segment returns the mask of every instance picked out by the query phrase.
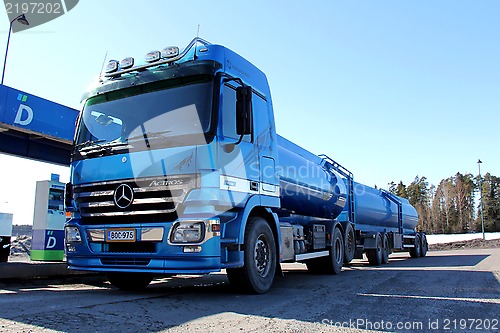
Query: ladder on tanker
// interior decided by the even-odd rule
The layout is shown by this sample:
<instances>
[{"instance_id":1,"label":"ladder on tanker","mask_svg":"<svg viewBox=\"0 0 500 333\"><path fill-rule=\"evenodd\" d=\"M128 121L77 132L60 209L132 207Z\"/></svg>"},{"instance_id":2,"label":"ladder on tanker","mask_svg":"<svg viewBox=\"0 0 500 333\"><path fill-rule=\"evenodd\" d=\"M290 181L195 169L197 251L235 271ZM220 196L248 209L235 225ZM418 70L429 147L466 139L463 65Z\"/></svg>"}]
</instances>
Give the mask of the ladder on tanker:
<instances>
[{"instance_id":1,"label":"ladder on tanker","mask_svg":"<svg viewBox=\"0 0 500 333\"><path fill-rule=\"evenodd\" d=\"M326 162L324 166L331 168L339 173L346 178L348 187L348 199L347 197L348 205L348 221L355 224L355 210L354 191L354 187L353 174L349 170L338 163L326 155L322 154L318 155L322 160Z\"/></svg>"},{"instance_id":2,"label":"ladder on tanker","mask_svg":"<svg viewBox=\"0 0 500 333\"><path fill-rule=\"evenodd\" d=\"M398 220L398 230L399 234L403 235L403 220L402 207L402 203L399 197L398 197L394 194L384 189L380 189L381 193L389 200L396 204L398 208L398 214L397 212Z\"/></svg>"}]
</instances>

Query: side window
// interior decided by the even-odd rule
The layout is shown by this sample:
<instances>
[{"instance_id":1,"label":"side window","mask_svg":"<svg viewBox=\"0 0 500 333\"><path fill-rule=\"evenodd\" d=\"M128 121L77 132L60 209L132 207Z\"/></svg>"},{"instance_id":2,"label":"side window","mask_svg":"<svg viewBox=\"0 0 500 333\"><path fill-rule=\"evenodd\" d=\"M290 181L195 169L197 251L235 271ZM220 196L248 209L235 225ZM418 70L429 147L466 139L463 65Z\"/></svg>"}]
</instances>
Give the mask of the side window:
<instances>
[{"instance_id":1,"label":"side window","mask_svg":"<svg viewBox=\"0 0 500 333\"><path fill-rule=\"evenodd\" d=\"M223 89L222 106L221 110L222 114L222 123L223 133L224 137L231 138L237 140L239 139L239 135L236 132L236 90L230 86L224 85ZM251 142L251 135L245 135L242 141Z\"/></svg>"},{"instance_id":2,"label":"side window","mask_svg":"<svg viewBox=\"0 0 500 333\"><path fill-rule=\"evenodd\" d=\"M269 117L269 111L267 107L267 102L259 96L254 93L252 99L252 104L254 120L255 127L254 128L254 137L255 141L259 146L264 147L270 147L270 131L271 125Z\"/></svg>"}]
</instances>

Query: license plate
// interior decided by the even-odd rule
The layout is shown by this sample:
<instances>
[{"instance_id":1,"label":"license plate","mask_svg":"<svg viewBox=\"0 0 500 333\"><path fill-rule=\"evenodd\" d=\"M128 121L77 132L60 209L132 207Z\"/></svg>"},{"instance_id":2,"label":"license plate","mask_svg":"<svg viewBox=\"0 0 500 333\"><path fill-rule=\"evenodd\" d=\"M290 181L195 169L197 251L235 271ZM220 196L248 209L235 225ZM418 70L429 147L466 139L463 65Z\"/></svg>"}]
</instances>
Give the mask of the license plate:
<instances>
[{"instance_id":1,"label":"license plate","mask_svg":"<svg viewBox=\"0 0 500 333\"><path fill-rule=\"evenodd\" d=\"M106 232L106 242L135 242L136 240L136 229L107 229Z\"/></svg>"}]
</instances>

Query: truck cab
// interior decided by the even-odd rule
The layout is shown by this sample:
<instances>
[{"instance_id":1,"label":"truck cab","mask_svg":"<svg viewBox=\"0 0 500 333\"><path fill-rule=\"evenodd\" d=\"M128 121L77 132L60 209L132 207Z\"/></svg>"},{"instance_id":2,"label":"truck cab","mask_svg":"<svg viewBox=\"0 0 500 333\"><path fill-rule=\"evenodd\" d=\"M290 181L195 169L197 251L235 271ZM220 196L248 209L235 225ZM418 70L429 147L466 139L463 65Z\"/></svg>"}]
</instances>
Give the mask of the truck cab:
<instances>
[{"instance_id":1,"label":"truck cab","mask_svg":"<svg viewBox=\"0 0 500 333\"><path fill-rule=\"evenodd\" d=\"M260 267L272 266L273 272L266 268L266 275L273 275L278 261L278 219L271 209L280 207L278 176L276 172L277 158L277 141L269 87L265 75L242 57L224 47L196 38L181 52L175 46L147 53L145 65L135 66L132 58L109 62L102 80L84 96L84 106L78 120L70 170L70 182L66 187L66 208L73 216L66 224L66 247L68 264L71 269L108 272L111 282L126 289L147 284L154 275L173 274L203 274L243 266L246 223L256 219L269 228L273 239L260 240L256 250L262 253Z\"/></svg>"}]
</instances>

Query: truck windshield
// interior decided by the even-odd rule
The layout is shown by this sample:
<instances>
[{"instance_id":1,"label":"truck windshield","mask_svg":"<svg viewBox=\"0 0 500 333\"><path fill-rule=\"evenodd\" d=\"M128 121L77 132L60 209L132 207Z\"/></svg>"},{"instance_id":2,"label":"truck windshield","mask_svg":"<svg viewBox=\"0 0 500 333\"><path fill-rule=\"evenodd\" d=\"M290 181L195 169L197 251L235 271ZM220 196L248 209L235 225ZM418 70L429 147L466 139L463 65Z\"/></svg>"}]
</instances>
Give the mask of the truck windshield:
<instances>
[{"instance_id":1,"label":"truck windshield","mask_svg":"<svg viewBox=\"0 0 500 333\"><path fill-rule=\"evenodd\" d=\"M202 78L187 84L182 79L172 87L172 83L155 83L144 86L133 87L107 93L90 98L86 103L81 115L75 147L75 151L85 154L97 149L116 147L125 147L136 150L155 149L174 146L205 143L205 134L210 130L212 106L212 93L213 85L210 78Z\"/></svg>"}]
</instances>

